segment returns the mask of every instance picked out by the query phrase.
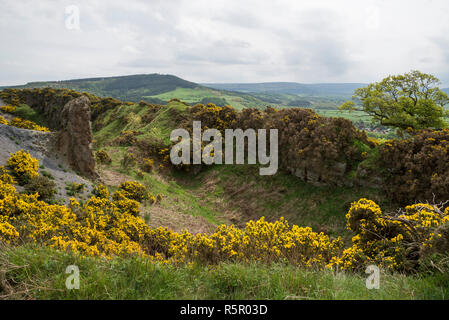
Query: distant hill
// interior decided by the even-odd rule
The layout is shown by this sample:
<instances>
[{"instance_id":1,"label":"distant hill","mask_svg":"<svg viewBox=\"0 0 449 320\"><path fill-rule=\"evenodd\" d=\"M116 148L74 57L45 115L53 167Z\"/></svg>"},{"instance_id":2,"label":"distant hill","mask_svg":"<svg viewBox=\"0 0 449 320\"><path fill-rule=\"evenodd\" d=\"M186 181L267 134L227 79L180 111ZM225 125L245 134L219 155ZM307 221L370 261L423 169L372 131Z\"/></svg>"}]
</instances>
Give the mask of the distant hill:
<instances>
[{"instance_id":1,"label":"distant hill","mask_svg":"<svg viewBox=\"0 0 449 320\"><path fill-rule=\"evenodd\" d=\"M299 95L322 96L348 96L352 95L355 89L366 86L366 84L360 83L334 83L312 84L306 84L291 82L268 82L266 83L203 83L204 86L221 90L228 90L249 93L278 93Z\"/></svg>"},{"instance_id":2,"label":"distant hill","mask_svg":"<svg viewBox=\"0 0 449 320\"><path fill-rule=\"evenodd\" d=\"M293 107L308 107L316 109L334 109L352 95L355 89L365 85L361 84L305 84L285 82L242 84L212 84L202 85L182 79L173 75L151 74L108 77L102 77L56 81L31 82L24 85L12 86L14 88L40 88L47 87L72 89L81 92L88 92L101 97L110 97L125 101L138 102L142 100L157 104L165 104L173 98L177 98L192 105L199 103L213 103L220 106L228 104L237 109L250 108L264 109L268 104L276 108ZM1 90L9 87L0 87Z\"/></svg>"},{"instance_id":3,"label":"distant hill","mask_svg":"<svg viewBox=\"0 0 449 320\"><path fill-rule=\"evenodd\" d=\"M198 87L198 84L184 80L178 77L172 75L150 74L110 77L106 77L79 79L61 81L39 82L31 82L21 86L15 86L15 88L35 88L42 87L65 88L82 92L85 91L103 97L107 96L119 99L125 101L130 101L137 102L143 99L144 96L152 96L172 91L178 88L188 88L192 89ZM148 101L159 103L160 101Z\"/></svg>"}]
</instances>

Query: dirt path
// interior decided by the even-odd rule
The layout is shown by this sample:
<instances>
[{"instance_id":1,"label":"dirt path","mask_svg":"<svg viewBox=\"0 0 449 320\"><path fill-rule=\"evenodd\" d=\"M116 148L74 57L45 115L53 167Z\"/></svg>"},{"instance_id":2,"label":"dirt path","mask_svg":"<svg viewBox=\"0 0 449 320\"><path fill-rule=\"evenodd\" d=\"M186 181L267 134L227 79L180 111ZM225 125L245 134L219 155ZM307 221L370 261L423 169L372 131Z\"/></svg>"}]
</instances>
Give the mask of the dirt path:
<instances>
[{"instance_id":1,"label":"dirt path","mask_svg":"<svg viewBox=\"0 0 449 320\"><path fill-rule=\"evenodd\" d=\"M186 230L192 233L211 233L215 229L215 225L211 223L201 216L194 216L185 213L175 205L170 203L165 202L163 201L161 205L150 205L142 208L142 216L149 215L149 225L154 228L162 227L166 227L173 231L180 232ZM117 186L126 181L134 180L134 179L124 174L108 169L100 169L99 172L101 178L104 184L110 186Z\"/></svg>"},{"instance_id":2,"label":"dirt path","mask_svg":"<svg viewBox=\"0 0 449 320\"><path fill-rule=\"evenodd\" d=\"M166 208L156 205L148 208L145 208L143 214L148 213L150 218L149 225L154 228L162 227L166 227L176 232L183 232L181 231L186 230L192 233L211 233L215 230L215 226L209 222L203 217L199 216L193 216L188 214L182 213L176 211L171 208Z\"/></svg>"}]
</instances>

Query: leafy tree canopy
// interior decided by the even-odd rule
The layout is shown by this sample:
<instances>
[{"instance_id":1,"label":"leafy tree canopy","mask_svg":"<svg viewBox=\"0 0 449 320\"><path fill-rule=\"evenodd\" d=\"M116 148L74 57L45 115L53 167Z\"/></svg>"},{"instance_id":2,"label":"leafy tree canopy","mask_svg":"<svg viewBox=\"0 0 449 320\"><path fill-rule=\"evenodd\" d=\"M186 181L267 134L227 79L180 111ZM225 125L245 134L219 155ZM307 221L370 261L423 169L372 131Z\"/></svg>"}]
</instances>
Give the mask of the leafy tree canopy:
<instances>
[{"instance_id":1,"label":"leafy tree canopy","mask_svg":"<svg viewBox=\"0 0 449 320\"><path fill-rule=\"evenodd\" d=\"M353 101L347 101L338 108L341 110L361 110L372 116L374 121L386 126L396 127L404 130L410 127L414 129L435 128L442 128L448 126L444 119L449 113L444 110L444 106L449 103L449 96L444 92L440 90L438 86L440 82L435 76L417 71L412 71L403 75L391 76L384 79L380 82L370 84L366 87L356 89L353 96Z\"/></svg>"}]
</instances>

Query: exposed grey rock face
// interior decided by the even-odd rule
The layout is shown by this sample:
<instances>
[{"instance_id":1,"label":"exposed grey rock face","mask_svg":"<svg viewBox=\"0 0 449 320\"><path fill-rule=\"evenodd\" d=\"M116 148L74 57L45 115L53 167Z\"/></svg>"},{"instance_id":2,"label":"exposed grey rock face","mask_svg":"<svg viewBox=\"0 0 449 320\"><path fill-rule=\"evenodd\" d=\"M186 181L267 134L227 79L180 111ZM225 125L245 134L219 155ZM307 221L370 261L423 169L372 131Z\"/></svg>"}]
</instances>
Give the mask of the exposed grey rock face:
<instances>
[{"instance_id":1,"label":"exposed grey rock face","mask_svg":"<svg viewBox=\"0 0 449 320\"><path fill-rule=\"evenodd\" d=\"M10 153L14 153L22 149L26 151L29 151L32 156L38 158L46 158L50 151L52 144L56 137L55 133L44 132L22 129L5 125L0 125L0 163L4 164L9 157Z\"/></svg>"},{"instance_id":2,"label":"exposed grey rock face","mask_svg":"<svg viewBox=\"0 0 449 320\"><path fill-rule=\"evenodd\" d=\"M28 130L0 124L0 165L6 165L7 160L10 156L10 153L15 153L20 150L28 151L32 157L39 159L39 165L43 167L39 169L40 173L44 170L52 175L58 191L56 198L64 200L67 202L69 198L66 192L66 183L80 183L86 186L84 193L79 196L86 199L92 190L91 182L79 176L70 170L59 157L55 149L55 145L58 138L58 133L52 133ZM20 191L21 187L16 187Z\"/></svg>"}]
</instances>

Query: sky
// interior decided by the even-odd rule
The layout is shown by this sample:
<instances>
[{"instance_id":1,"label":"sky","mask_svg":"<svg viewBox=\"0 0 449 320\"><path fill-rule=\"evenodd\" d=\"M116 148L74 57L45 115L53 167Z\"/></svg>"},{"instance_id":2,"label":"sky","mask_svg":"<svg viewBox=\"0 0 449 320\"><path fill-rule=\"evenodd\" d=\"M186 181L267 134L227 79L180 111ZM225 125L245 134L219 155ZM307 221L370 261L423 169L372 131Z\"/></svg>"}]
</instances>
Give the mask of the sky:
<instances>
[{"instance_id":1,"label":"sky","mask_svg":"<svg viewBox=\"0 0 449 320\"><path fill-rule=\"evenodd\" d=\"M225 82L266 82L283 81L309 83L352 82L363 83L378 81L391 74L400 74L416 69L436 76L443 82L442 87L449 87L449 0L328 0L277 0L270 1L222 0L74 0L70 1L38 0L0 0L0 85L24 84L28 82L153 73L172 74L196 83Z\"/></svg>"}]
</instances>

